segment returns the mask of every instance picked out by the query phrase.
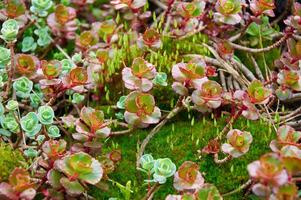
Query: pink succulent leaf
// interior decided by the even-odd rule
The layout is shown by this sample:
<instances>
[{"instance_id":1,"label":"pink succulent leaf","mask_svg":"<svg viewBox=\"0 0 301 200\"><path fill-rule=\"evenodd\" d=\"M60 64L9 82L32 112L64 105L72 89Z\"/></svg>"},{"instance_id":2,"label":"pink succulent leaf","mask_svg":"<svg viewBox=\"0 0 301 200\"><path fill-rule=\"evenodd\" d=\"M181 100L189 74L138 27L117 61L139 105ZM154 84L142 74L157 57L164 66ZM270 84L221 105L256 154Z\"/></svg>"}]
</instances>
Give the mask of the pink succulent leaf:
<instances>
[{"instance_id":1,"label":"pink succulent leaf","mask_svg":"<svg viewBox=\"0 0 301 200\"><path fill-rule=\"evenodd\" d=\"M224 23L230 25L235 25L241 22L242 18L240 15L241 14L235 14L227 16L223 15L219 13L214 13L214 19L218 22Z\"/></svg>"},{"instance_id":2,"label":"pink succulent leaf","mask_svg":"<svg viewBox=\"0 0 301 200\"><path fill-rule=\"evenodd\" d=\"M1 199L17 200L19 200L19 198L15 192L14 191L11 185L7 183L3 182L0 185L0 195Z\"/></svg>"},{"instance_id":3,"label":"pink succulent leaf","mask_svg":"<svg viewBox=\"0 0 301 200\"><path fill-rule=\"evenodd\" d=\"M266 197L270 194L271 190L270 187L264 185L260 183L256 183L258 184L253 185L252 189L253 193L260 197Z\"/></svg>"},{"instance_id":4,"label":"pink succulent leaf","mask_svg":"<svg viewBox=\"0 0 301 200\"><path fill-rule=\"evenodd\" d=\"M178 94L182 96L184 96L188 95L188 90L182 83L178 82L174 82L172 85L173 90Z\"/></svg>"}]
</instances>

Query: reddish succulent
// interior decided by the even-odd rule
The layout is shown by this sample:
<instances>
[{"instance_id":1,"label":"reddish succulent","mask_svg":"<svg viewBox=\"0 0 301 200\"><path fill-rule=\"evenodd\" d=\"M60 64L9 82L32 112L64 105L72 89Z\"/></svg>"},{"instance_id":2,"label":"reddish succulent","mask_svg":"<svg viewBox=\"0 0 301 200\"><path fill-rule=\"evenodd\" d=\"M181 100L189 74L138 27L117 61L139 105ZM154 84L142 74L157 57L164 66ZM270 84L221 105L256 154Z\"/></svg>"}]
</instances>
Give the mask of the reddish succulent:
<instances>
[{"instance_id":1,"label":"reddish succulent","mask_svg":"<svg viewBox=\"0 0 301 200\"><path fill-rule=\"evenodd\" d=\"M16 57L16 67L19 73L23 75L31 75L35 73L38 69L40 66L40 62L38 58L32 55L26 54L17 54Z\"/></svg>"},{"instance_id":2,"label":"reddish succulent","mask_svg":"<svg viewBox=\"0 0 301 200\"><path fill-rule=\"evenodd\" d=\"M274 17L275 15L273 11L274 7L275 9L275 4L274 0L251 0L250 3L250 7L254 15L258 16L262 14L265 14L271 17Z\"/></svg>"},{"instance_id":3,"label":"reddish succulent","mask_svg":"<svg viewBox=\"0 0 301 200\"><path fill-rule=\"evenodd\" d=\"M194 193L201 189L204 183L204 179L199 171L199 167L196 163L189 161L185 161L179 168L177 172L175 173L174 177L174 181L173 185L176 190L185 192Z\"/></svg>"},{"instance_id":4,"label":"reddish succulent","mask_svg":"<svg viewBox=\"0 0 301 200\"><path fill-rule=\"evenodd\" d=\"M75 39L75 32L77 29L76 20L76 12L74 8L64 6L64 5L61 4L56 7L55 12L49 15L47 19L47 22L53 33L56 36L68 39Z\"/></svg>"},{"instance_id":5,"label":"reddish succulent","mask_svg":"<svg viewBox=\"0 0 301 200\"><path fill-rule=\"evenodd\" d=\"M125 87L131 90L138 90L143 92L147 92L152 89L153 86L152 79L154 79L156 75L156 68L150 63L149 63L142 58L136 58L133 62L131 68L125 67L122 72L122 78L125 84Z\"/></svg>"}]
</instances>

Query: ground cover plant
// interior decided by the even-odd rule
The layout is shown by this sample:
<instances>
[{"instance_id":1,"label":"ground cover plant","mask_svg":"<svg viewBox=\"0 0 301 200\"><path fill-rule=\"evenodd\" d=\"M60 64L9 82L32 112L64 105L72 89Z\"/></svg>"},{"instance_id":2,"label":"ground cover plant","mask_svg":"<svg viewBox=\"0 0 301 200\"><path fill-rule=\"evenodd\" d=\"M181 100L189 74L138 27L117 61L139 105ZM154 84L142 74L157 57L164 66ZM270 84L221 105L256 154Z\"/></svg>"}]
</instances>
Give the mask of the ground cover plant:
<instances>
[{"instance_id":1,"label":"ground cover plant","mask_svg":"<svg viewBox=\"0 0 301 200\"><path fill-rule=\"evenodd\" d=\"M203 200L240 199L296 200L301 198L301 38L301 3L293 0L282 1L266 0L196 0L190 1L168 0L1 0L0 8L0 200L28 200L37 199L54 200L77 199L140 200Z\"/></svg>"}]
</instances>

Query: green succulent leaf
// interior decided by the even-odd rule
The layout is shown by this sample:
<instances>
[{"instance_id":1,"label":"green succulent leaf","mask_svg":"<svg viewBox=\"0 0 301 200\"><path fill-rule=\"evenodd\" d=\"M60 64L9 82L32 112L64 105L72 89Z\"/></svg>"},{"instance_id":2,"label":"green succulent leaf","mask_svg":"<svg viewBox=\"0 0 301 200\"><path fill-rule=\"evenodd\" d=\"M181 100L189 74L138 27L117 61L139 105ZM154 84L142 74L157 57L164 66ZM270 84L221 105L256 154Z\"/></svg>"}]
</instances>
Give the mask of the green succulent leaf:
<instances>
[{"instance_id":1,"label":"green succulent leaf","mask_svg":"<svg viewBox=\"0 0 301 200\"><path fill-rule=\"evenodd\" d=\"M53 123L54 116L54 112L52 108L52 107L45 105L47 106L40 106L38 109L38 117L40 122L45 125L49 125Z\"/></svg>"},{"instance_id":2,"label":"green succulent leaf","mask_svg":"<svg viewBox=\"0 0 301 200\"><path fill-rule=\"evenodd\" d=\"M19 97L24 98L28 98L30 96L30 92L32 91L33 86L33 82L26 77L22 77L18 79L13 83L13 87L16 92L16 95Z\"/></svg>"},{"instance_id":3,"label":"green succulent leaf","mask_svg":"<svg viewBox=\"0 0 301 200\"><path fill-rule=\"evenodd\" d=\"M1 33L0 37L7 42L14 42L16 40L19 29L19 27L18 22L14 19L8 19L2 24Z\"/></svg>"},{"instance_id":4,"label":"green succulent leaf","mask_svg":"<svg viewBox=\"0 0 301 200\"><path fill-rule=\"evenodd\" d=\"M58 127L59 126L52 125L47 128L48 134L49 137L52 138L59 138L61 136L60 131Z\"/></svg>"},{"instance_id":5,"label":"green succulent leaf","mask_svg":"<svg viewBox=\"0 0 301 200\"><path fill-rule=\"evenodd\" d=\"M13 110L17 110L18 108L18 102L14 100L9 100L6 106L7 109L11 111Z\"/></svg>"},{"instance_id":6,"label":"green succulent leaf","mask_svg":"<svg viewBox=\"0 0 301 200\"><path fill-rule=\"evenodd\" d=\"M40 124L39 123L38 116L33 112L29 112L28 114L21 118L20 122L21 124L22 129L24 130L27 137L31 138L35 136L41 129L42 125Z\"/></svg>"},{"instance_id":7,"label":"green succulent leaf","mask_svg":"<svg viewBox=\"0 0 301 200\"><path fill-rule=\"evenodd\" d=\"M22 52L28 52L33 51L37 48L37 44L35 42L33 37L27 36L29 37L24 37L22 43Z\"/></svg>"}]
</instances>

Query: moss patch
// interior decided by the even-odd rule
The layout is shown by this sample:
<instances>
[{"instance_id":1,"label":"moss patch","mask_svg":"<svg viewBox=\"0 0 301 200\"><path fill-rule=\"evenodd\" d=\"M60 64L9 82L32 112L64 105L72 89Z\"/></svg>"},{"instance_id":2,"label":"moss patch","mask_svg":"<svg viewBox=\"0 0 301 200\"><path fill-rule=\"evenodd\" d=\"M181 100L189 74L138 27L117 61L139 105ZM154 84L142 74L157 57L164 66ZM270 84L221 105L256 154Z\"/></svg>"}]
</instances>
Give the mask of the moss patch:
<instances>
[{"instance_id":1,"label":"moss patch","mask_svg":"<svg viewBox=\"0 0 301 200\"><path fill-rule=\"evenodd\" d=\"M5 181L7 180L10 174L15 167L19 167L23 165L25 162L25 160L22 154L19 150L15 150L9 145L2 143L0 143L0 182Z\"/></svg>"},{"instance_id":2,"label":"moss patch","mask_svg":"<svg viewBox=\"0 0 301 200\"><path fill-rule=\"evenodd\" d=\"M178 121L170 123L164 126L151 141L147 147L145 153L151 153L155 159L160 158L169 157L179 167L184 161L189 160L197 162L200 166L200 169L204 174L206 182L215 184L221 193L226 193L238 187L247 181L249 177L246 167L252 161L257 160L260 156L269 150L269 144L275 134L271 130L270 126L260 121L252 122L241 118L237 120L233 127L251 132L253 136L253 142L248 153L241 158L232 160L222 165L218 165L214 163L212 156L204 156L199 160L197 150L202 148L207 144L209 140L215 138L217 134L226 125L226 118L224 117L217 121L210 119L201 119L197 120L193 123L185 121ZM111 179L125 185L128 180L132 180L132 189L134 192L131 199L135 199L140 200L145 195L147 187L143 181L148 178L141 172L135 170L136 154L138 145L146 136L150 130L137 130L131 135L109 139L104 146L104 151L107 151L116 146L121 149L123 158L116 170L116 171L109 175ZM114 197L124 199L118 188L110 185L109 191L104 191L94 188L91 189L90 194L99 200ZM167 183L161 187L154 197L155 200L163 200L169 194L175 194L176 192L173 188L172 183L173 179L169 178ZM244 193L238 193L224 199L242 199ZM255 199L250 196L246 199Z\"/></svg>"}]
</instances>

